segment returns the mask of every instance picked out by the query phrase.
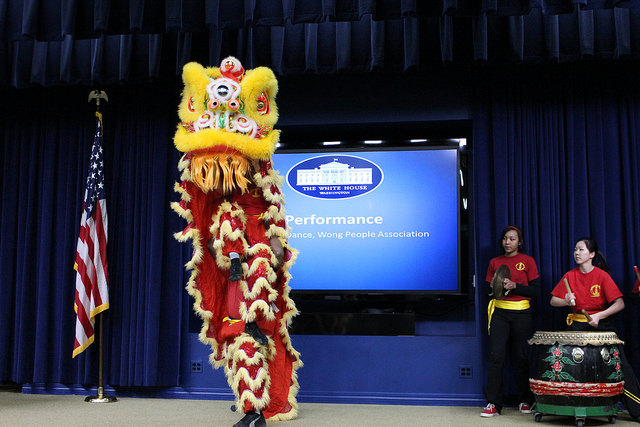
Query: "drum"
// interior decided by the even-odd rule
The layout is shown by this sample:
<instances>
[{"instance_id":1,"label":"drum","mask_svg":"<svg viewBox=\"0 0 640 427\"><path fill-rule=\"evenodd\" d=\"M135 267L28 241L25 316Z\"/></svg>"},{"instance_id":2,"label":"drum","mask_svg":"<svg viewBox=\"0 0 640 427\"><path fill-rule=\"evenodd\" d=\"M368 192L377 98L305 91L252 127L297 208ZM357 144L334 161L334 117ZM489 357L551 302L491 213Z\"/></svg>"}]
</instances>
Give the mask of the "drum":
<instances>
[{"instance_id":1,"label":"drum","mask_svg":"<svg viewBox=\"0 0 640 427\"><path fill-rule=\"evenodd\" d=\"M619 346L623 343L614 332L590 332L564 331L562 332L536 332L528 342L533 348L533 359L536 367L530 380L530 387L536 398L536 403L540 408L548 405L574 407L614 407L623 391L624 380L621 365Z\"/></svg>"}]
</instances>

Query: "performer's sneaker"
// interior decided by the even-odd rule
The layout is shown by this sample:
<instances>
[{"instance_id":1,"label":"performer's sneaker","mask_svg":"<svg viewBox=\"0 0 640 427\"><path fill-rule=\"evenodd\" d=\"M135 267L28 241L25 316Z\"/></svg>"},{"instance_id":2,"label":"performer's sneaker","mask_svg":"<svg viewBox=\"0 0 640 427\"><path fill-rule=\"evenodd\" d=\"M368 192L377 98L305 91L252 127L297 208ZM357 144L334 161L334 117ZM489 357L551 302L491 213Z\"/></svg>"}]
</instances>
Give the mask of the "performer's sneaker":
<instances>
[{"instance_id":1,"label":"performer's sneaker","mask_svg":"<svg viewBox=\"0 0 640 427\"><path fill-rule=\"evenodd\" d=\"M245 323L245 332L251 336L259 345L265 345L268 343L268 339L255 322Z\"/></svg>"},{"instance_id":2,"label":"performer's sneaker","mask_svg":"<svg viewBox=\"0 0 640 427\"><path fill-rule=\"evenodd\" d=\"M232 427L266 427L266 421L263 414L252 411L246 413L244 417L237 423Z\"/></svg>"},{"instance_id":3,"label":"performer's sneaker","mask_svg":"<svg viewBox=\"0 0 640 427\"><path fill-rule=\"evenodd\" d=\"M500 415L496 407L493 403L488 403L484 410L483 411L480 415L483 417L491 417Z\"/></svg>"},{"instance_id":4,"label":"performer's sneaker","mask_svg":"<svg viewBox=\"0 0 640 427\"><path fill-rule=\"evenodd\" d=\"M531 414L532 412L531 408L529 404L525 402L519 404L519 411L523 414Z\"/></svg>"}]
</instances>

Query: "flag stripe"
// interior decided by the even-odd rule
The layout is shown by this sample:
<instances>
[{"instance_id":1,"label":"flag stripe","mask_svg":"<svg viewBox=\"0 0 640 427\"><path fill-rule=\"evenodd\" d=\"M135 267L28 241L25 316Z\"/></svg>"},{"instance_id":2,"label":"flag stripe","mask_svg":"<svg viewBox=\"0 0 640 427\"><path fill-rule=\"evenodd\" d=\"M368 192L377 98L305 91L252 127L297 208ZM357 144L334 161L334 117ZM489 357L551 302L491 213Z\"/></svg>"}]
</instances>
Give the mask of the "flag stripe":
<instances>
[{"instance_id":1,"label":"flag stripe","mask_svg":"<svg viewBox=\"0 0 640 427\"><path fill-rule=\"evenodd\" d=\"M95 265L95 256L96 252L94 246L95 246L94 241L92 234L95 228L95 225L91 219L88 219L88 226L89 224L87 238L85 243L87 248L89 264L87 266L89 269L89 276L91 283L91 292L87 296L94 298L99 298L99 292L93 292L94 288L97 284L97 280L98 276ZM95 306L96 302L91 300L91 304L89 307L89 311Z\"/></svg>"},{"instance_id":2,"label":"flag stripe","mask_svg":"<svg viewBox=\"0 0 640 427\"><path fill-rule=\"evenodd\" d=\"M76 287L74 308L77 314L73 355L75 357L87 348L94 340L94 329L95 315L109 308L107 256L107 211L104 190L104 178L103 173L101 117L97 115L96 124L96 132L92 148L89 171L88 171L83 203L83 211L79 230L75 261L76 274Z\"/></svg>"},{"instance_id":3,"label":"flag stripe","mask_svg":"<svg viewBox=\"0 0 640 427\"><path fill-rule=\"evenodd\" d=\"M91 286L89 277L86 274L86 268L83 261L78 262L79 271L78 269L79 273L76 278L76 296L75 300L76 308L79 307L84 308L90 304L89 295L91 291Z\"/></svg>"},{"instance_id":4,"label":"flag stripe","mask_svg":"<svg viewBox=\"0 0 640 427\"><path fill-rule=\"evenodd\" d=\"M106 245L107 238L106 235L106 201L101 199L97 205L97 215L104 217L102 221L97 221L95 229L95 238L94 236L95 248L94 253L98 254L100 262L95 265L98 278L98 284L99 290L96 301L97 301L96 305L99 306L103 305L102 297L108 294L107 266Z\"/></svg>"}]
</instances>

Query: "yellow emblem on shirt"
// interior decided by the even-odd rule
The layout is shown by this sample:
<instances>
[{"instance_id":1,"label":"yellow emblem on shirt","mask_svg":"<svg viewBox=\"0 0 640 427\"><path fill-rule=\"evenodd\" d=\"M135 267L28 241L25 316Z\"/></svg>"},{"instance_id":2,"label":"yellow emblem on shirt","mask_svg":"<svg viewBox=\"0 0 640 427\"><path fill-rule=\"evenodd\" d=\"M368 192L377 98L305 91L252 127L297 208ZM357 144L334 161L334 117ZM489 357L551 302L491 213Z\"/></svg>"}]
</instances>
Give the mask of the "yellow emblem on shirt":
<instances>
[{"instance_id":1,"label":"yellow emblem on shirt","mask_svg":"<svg viewBox=\"0 0 640 427\"><path fill-rule=\"evenodd\" d=\"M600 297L601 295L601 286L598 284L593 284L595 285L591 286L590 291L591 297Z\"/></svg>"},{"instance_id":2,"label":"yellow emblem on shirt","mask_svg":"<svg viewBox=\"0 0 640 427\"><path fill-rule=\"evenodd\" d=\"M522 262L518 262L515 266L515 267L517 271L521 271L525 270L525 264Z\"/></svg>"}]
</instances>

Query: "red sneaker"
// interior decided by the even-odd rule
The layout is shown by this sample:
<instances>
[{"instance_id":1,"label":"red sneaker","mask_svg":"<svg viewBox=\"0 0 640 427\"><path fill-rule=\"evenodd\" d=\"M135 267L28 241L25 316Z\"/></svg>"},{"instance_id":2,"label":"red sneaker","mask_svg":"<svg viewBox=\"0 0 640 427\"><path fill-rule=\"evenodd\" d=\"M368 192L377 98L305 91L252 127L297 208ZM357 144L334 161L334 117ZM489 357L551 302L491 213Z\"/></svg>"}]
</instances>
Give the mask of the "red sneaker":
<instances>
[{"instance_id":1,"label":"red sneaker","mask_svg":"<svg viewBox=\"0 0 640 427\"><path fill-rule=\"evenodd\" d=\"M528 414L532 413L530 405L527 403L524 402L519 404L519 409L522 414Z\"/></svg>"},{"instance_id":2,"label":"red sneaker","mask_svg":"<svg viewBox=\"0 0 640 427\"><path fill-rule=\"evenodd\" d=\"M484 410L483 411L480 415L483 417L491 417L495 416L500 415L498 411L493 403L488 403Z\"/></svg>"}]
</instances>

